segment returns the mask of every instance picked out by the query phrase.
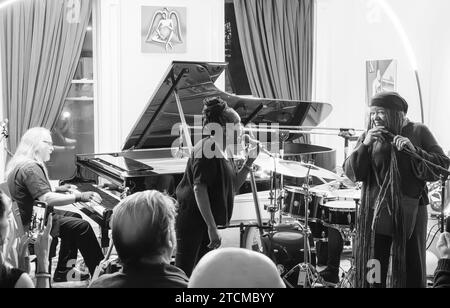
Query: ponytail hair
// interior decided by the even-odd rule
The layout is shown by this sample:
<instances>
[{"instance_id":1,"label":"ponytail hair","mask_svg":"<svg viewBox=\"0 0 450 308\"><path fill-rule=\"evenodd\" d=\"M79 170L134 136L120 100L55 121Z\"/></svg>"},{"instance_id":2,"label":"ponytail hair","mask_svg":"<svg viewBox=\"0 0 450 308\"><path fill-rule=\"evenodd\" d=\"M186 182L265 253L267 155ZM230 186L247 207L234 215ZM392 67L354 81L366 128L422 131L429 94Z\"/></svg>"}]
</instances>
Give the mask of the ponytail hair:
<instances>
[{"instance_id":1,"label":"ponytail hair","mask_svg":"<svg viewBox=\"0 0 450 308\"><path fill-rule=\"evenodd\" d=\"M203 118L203 126L212 123L216 123L224 127L230 122L227 115L227 111L231 109L228 105L226 101L219 97L210 97L203 100L203 108L202 112Z\"/></svg>"}]
</instances>

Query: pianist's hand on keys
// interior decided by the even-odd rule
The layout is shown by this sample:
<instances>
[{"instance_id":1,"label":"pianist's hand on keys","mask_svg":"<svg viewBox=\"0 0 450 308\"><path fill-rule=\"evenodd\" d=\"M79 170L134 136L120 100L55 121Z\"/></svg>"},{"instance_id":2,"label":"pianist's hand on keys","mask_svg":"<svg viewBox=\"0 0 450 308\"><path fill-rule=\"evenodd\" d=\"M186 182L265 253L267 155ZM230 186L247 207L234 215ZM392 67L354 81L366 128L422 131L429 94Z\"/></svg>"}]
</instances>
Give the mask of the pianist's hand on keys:
<instances>
[{"instance_id":1,"label":"pianist's hand on keys","mask_svg":"<svg viewBox=\"0 0 450 308\"><path fill-rule=\"evenodd\" d=\"M75 192L76 200L76 202L88 202L93 201L101 205L102 199L98 193L90 191L86 191L88 192Z\"/></svg>"},{"instance_id":2,"label":"pianist's hand on keys","mask_svg":"<svg viewBox=\"0 0 450 308\"><path fill-rule=\"evenodd\" d=\"M73 191L77 189L77 186L69 184L64 184L66 185L59 186L55 188L55 192L62 193L67 193Z\"/></svg>"}]
</instances>

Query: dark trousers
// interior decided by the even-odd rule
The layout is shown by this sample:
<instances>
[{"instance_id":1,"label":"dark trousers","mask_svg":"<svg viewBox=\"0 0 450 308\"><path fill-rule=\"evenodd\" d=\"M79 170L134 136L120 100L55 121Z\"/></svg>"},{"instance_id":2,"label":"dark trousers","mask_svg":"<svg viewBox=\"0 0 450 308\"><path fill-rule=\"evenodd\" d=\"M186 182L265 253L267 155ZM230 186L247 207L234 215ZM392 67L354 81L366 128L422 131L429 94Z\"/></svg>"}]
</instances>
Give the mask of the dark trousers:
<instances>
[{"instance_id":1,"label":"dark trousers","mask_svg":"<svg viewBox=\"0 0 450 308\"><path fill-rule=\"evenodd\" d=\"M190 277L194 268L198 262L204 255L211 250L206 246L209 244L209 237L206 224L201 220L194 219L183 213L179 213L176 223L177 243L176 260L175 265L183 270L189 278Z\"/></svg>"},{"instance_id":2,"label":"dark trousers","mask_svg":"<svg viewBox=\"0 0 450 308\"><path fill-rule=\"evenodd\" d=\"M411 237L406 244L406 288L426 288L426 237L428 217L426 206L419 206L416 223ZM379 260L381 267L381 284L375 284L375 287L385 288L389 267L390 258L391 254L392 238L386 235L376 234L374 250L374 256L376 260Z\"/></svg>"},{"instance_id":3,"label":"dark trousers","mask_svg":"<svg viewBox=\"0 0 450 308\"><path fill-rule=\"evenodd\" d=\"M62 271L72 267L77 258L78 249L80 251L88 268L91 275L94 273L96 267L104 257L93 230L89 223L83 219L79 214L67 211L55 210L55 214L53 218L53 224L52 235L55 239L52 243L52 250L56 250L57 241L56 237L60 238L61 242L58 261L56 269Z\"/></svg>"},{"instance_id":4,"label":"dark trousers","mask_svg":"<svg viewBox=\"0 0 450 308\"><path fill-rule=\"evenodd\" d=\"M328 230L328 254L327 267L330 269L335 270L339 270L340 264L341 254L342 254L344 242L342 238L341 234L337 229L329 227Z\"/></svg>"}]
</instances>

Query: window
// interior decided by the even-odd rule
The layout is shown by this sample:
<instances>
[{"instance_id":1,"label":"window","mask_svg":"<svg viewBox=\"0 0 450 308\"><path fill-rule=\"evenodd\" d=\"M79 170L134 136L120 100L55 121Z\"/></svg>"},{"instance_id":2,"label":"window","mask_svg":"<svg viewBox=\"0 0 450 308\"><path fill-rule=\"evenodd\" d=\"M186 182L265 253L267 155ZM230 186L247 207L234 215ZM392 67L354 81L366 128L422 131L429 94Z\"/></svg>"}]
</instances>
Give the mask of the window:
<instances>
[{"instance_id":1,"label":"window","mask_svg":"<svg viewBox=\"0 0 450 308\"><path fill-rule=\"evenodd\" d=\"M251 95L251 92L245 68L242 55L236 21L233 1L227 0L225 2L225 56L226 60L229 64L227 70L225 79L226 83L226 92L227 92L239 95Z\"/></svg>"},{"instance_id":2,"label":"window","mask_svg":"<svg viewBox=\"0 0 450 308\"><path fill-rule=\"evenodd\" d=\"M52 137L55 149L47 165L50 179L55 180L72 178L76 173L76 154L87 153L92 153L95 151L94 128L94 85L93 62L93 46L92 23L92 17L91 15L78 65L74 76L62 111L57 122L52 130Z\"/></svg>"}]
</instances>

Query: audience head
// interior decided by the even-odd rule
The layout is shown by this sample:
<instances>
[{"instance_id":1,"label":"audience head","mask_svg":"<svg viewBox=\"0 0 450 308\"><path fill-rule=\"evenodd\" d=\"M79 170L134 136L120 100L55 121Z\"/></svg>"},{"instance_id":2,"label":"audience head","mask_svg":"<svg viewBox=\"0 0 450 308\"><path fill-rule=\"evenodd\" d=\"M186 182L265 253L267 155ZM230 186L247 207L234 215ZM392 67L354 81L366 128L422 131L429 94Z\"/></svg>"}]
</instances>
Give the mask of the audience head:
<instances>
[{"instance_id":1,"label":"audience head","mask_svg":"<svg viewBox=\"0 0 450 308\"><path fill-rule=\"evenodd\" d=\"M166 262L170 262L170 258L174 249L176 241L174 225L175 211L175 200L164 194L154 190L150 190L136 193L125 198L114 210L111 224L113 241L120 259L125 266L130 265L137 264L142 261L149 260L162 260Z\"/></svg>"},{"instance_id":2,"label":"audience head","mask_svg":"<svg viewBox=\"0 0 450 308\"><path fill-rule=\"evenodd\" d=\"M50 156L53 151L54 150L50 131L48 129L41 127L36 127L28 130L24 134L21 139L14 155L10 162L8 164L6 173L8 174L19 164L24 161L29 160L33 160L43 164L46 161L50 160Z\"/></svg>"},{"instance_id":3,"label":"audience head","mask_svg":"<svg viewBox=\"0 0 450 308\"><path fill-rule=\"evenodd\" d=\"M193 270L189 283L189 288L284 288L285 286L273 261L263 254L254 251L241 248L224 248L211 251L202 258Z\"/></svg>"}]
</instances>

